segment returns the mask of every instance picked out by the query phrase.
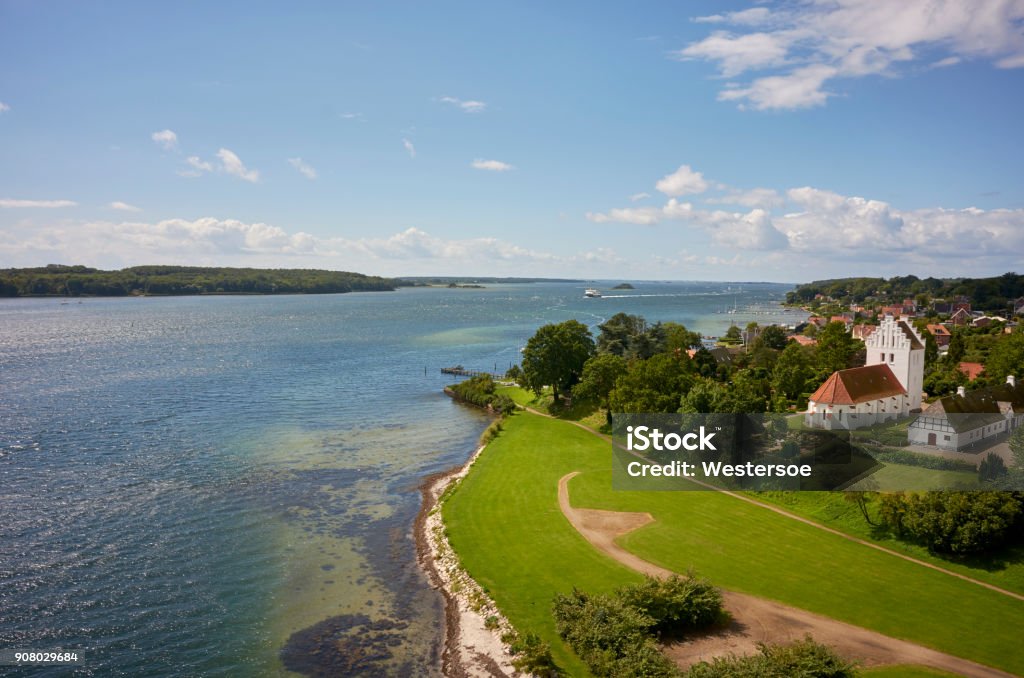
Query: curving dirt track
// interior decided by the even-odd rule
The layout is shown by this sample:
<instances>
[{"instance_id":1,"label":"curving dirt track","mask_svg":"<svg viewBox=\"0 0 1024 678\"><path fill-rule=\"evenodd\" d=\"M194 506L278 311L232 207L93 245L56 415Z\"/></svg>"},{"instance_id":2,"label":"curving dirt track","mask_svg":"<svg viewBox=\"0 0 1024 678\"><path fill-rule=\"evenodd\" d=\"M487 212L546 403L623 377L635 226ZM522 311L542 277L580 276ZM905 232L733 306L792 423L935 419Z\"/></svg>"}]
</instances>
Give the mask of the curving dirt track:
<instances>
[{"instance_id":1,"label":"curving dirt track","mask_svg":"<svg viewBox=\"0 0 1024 678\"><path fill-rule=\"evenodd\" d=\"M730 654L755 654L759 642L784 642L801 639L809 633L818 641L834 647L842 656L858 661L865 666L892 664L913 664L927 666L973 678L1008 677L1014 675L990 667L776 602L745 594L723 590L725 605L733 620L727 629L666 647L666 651L679 665L685 667L700 661ZM613 559L641 573L664 578L675 573L644 560L617 545L615 538L654 521L648 513L627 513L571 507L567 482L579 472L574 472L560 478L558 489L559 506L566 518L590 543Z\"/></svg>"}]
</instances>

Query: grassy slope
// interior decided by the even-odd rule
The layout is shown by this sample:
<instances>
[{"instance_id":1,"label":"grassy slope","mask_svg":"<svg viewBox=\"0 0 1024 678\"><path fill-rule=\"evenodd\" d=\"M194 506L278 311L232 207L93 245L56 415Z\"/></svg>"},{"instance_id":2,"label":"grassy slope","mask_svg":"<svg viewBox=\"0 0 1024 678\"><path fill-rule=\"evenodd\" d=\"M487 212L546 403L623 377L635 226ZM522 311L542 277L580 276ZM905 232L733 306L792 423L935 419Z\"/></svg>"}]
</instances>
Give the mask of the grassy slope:
<instances>
[{"instance_id":1,"label":"grassy slope","mask_svg":"<svg viewBox=\"0 0 1024 678\"><path fill-rule=\"evenodd\" d=\"M623 544L645 558L681 572L693 567L724 587L762 595L1017 672L1024 672L1024 655L1013 629L1024 615L1022 603L843 540L731 498L710 492L611 492L608 444L574 426L522 413L512 418L444 509L450 536L468 571L487 588L518 629L536 631L551 643L558 663L577 676L586 671L554 634L549 605L554 594L575 587L602 592L636 577L592 549L564 519L557 507L556 484L559 477L575 469L586 472L571 483L575 505L616 510L651 511L660 521L624 538Z\"/></svg>"},{"instance_id":2,"label":"grassy slope","mask_svg":"<svg viewBox=\"0 0 1024 678\"><path fill-rule=\"evenodd\" d=\"M563 516L557 504L557 479L574 470L596 470L607 467L610 455L605 443L577 427L522 412L505 421L505 431L489 445L468 476L444 504L444 516L450 540L468 572L485 588L519 631L537 633L550 643L557 663L573 676L589 675L585 667L555 634L550 605L556 593L567 593L575 586L591 592L606 592L624 584L639 581L640 576L600 554L585 541Z\"/></svg>"},{"instance_id":3,"label":"grassy slope","mask_svg":"<svg viewBox=\"0 0 1024 678\"><path fill-rule=\"evenodd\" d=\"M1008 550L995 559L970 558L962 559L948 559L933 555L926 548L895 539L891 534L868 525L858 508L844 499L842 494L827 492L769 492L753 495L755 499L776 504L791 512L804 516L829 527L939 566L1018 593L1024 593L1024 547ZM869 514L875 516L877 506L869 505Z\"/></svg>"},{"instance_id":4,"label":"grassy slope","mask_svg":"<svg viewBox=\"0 0 1024 678\"><path fill-rule=\"evenodd\" d=\"M1024 603L828 534L728 496L713 492L610 492L611 471L586 472L569 483L575 505L623 511L649 511L657 522L623 537L619 542L639 556L680 573L692 567L722 587L763 596L1011 671L1024 673L1024 651L1018 642L1019 631L1010 629L1024 617Z\"/></svg>"}]
</instances>

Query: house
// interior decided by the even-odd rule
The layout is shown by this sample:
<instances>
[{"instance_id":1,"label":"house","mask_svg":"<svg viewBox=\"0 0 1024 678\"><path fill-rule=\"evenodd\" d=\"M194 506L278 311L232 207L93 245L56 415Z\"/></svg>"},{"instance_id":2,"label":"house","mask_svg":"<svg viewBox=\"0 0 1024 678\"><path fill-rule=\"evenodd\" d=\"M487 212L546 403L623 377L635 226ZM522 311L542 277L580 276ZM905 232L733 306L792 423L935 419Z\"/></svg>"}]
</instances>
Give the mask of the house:
<instances>
[{"instance_id":1,"label":"house","mask_svg":"<svg viewBox=\"0 0 1024 678\"><path fill-rule=\"evenodd\" d=\"M830 323L836 323L834 322L842 323L845 327L848 332L853 324L853 319L852 315L848 314L843 314L841 315L833 315L829 320Z\"/></svg>"},{"instance_id":2,"label":"house","mask_svg":"<svg viewBox=\"0 0 1024 678\"><path fill-rule=\"evenodd\" d=\"M965 326L973 322L973 319L969 310L962 308L957 308L952 314L949 322L954 325L961 326Z\"/></svg>"},{"instance_id":3,"label":"house","mask_svg":"<svg viewBox=\"0 0 1024 678\"><path fill-rule=\"evenodd\" d=\"M950 342L952 335L948 328L940 324L928 324L927 329L933 336L936 342L936 344L940 349L948 346Z\"/></svg>"},{"instance_id":4,"label":"house","mask_svg":"<svg viewBox=\"0 0 1024 678\"><path fill-rule=\"evenodd\" d=\"M804 423L807 427L832 429L854 429L905 416L920 408L921 404L924 364L924 341L904 316L897 320L888 314L878 327L865 341L867 362L866 366L836 371L810 397Z\"/></svg>"},{"instance_id":5,"label":"house","mask_svg":"<svg viewBox=\"0 0 1024 678\"><path fill-rule=\"evenodd\" d=\"M988 446L1002 439L1005 435L1024 424L1024 384L1018 385L1014 376L1010 375L1003 385L969 391L960 386L956 395L946 396L929 405L908 427L908 439L910 443L950 451L971 451Z\"/></svg>"},{"instance_id":6,"label":"house","mask_svg":"<svg viewBox=\"0 0 1024 678\"><path fill-rule=\"evenodd\" d=\"M817 340L813 338L800 334L794 334L796 335L791 335L787 338L796 342L802 346L812 346L817 344Z\"/></svg>"},{"instance_id":7,"label":"house","mask_svg":"<svg viewBox=\"0 0 1024 678\"><path fill-rule=\"evenodd\" d=\"M966 375L969 381L975 381L984 371L984 365L976 362L959 362L958 367L959 371Z\"/></svg>"},{"instance_id":8,"label":"house","mask_svg":"<svg viewBox=\"0 0 1024 678\"><path fill-rule=\"evenodd\" d=\"M994 322L1006 322L1006 318L999 316L990 316L987 315L978 317L973 320L973 325L976 327L988 327Z\"/></svg>"},{"instance_id":9,"label":"house","mask_svg":"<svg viewBox=\"0 0 1024 678\"><path fill-rule=\"evenodd\" d=\"M854 339L858 339L864 341L873 334L877 327L876 325L860 324L862 325L854 325L851 329L851 334Z\"/></svg>"}]
</instances>

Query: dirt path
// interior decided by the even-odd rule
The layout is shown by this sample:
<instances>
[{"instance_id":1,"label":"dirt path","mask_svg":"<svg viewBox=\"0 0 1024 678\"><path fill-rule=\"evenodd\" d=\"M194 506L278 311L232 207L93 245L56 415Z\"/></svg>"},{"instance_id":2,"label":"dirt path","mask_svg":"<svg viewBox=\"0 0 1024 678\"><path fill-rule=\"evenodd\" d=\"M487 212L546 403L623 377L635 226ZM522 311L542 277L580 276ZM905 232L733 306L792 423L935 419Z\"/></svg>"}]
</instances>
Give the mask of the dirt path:
<instances>
[{"instance_id":1,"label":"dirt path","mask_svg":"<svg viewBox=\"0 0 1024 678\"><path fill-rule=\"evenodd\" d=\"M853 542L918 565L976 585L1024 602L1024 595L994 585L894 550L878 544L821 524L811 519L793 513L777 506L691 478L689 481L713 491L717 491L739 500L771 511L780 515ZM604 440L611 442L611 437L600 433L578 422L566 420L559 420L576 426ZM522 409L534 414L552 419L558 418L523 405Z\"/></svg>"},{"instance_id":2,"label":"dirt path","mask_svg":"<svg viewBox=\"0 0 1024 678\"><path fill-rule=\"evenodd\" d=\"M758 642L783 642L801 639L809 633L818 641L834 647L840 654L868 666L891 664L913 664L927 666L970 677L1006 677L1012 674L796 608L742 593L723 591L726 607L734 621L725 631L707 635L668 647L667 653L683 667L718 656L756 653ZM664 577L675 573L640 558L617 545L615 538L654 521L649 513L626 513L571 507L567 482L579 473L573 472L561 478L558 487L559 507L570 523L594 546L615 560L632 569L651 576Z\"/></svg>"}]
</instances>

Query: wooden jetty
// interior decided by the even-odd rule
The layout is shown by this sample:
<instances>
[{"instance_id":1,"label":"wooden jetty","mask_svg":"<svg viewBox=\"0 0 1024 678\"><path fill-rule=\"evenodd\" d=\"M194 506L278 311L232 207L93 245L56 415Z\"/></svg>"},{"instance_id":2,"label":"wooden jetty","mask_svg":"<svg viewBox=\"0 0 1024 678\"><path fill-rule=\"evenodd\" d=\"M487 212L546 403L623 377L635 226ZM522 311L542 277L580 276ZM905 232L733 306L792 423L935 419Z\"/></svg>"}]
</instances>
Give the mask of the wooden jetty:
<instances>
[{"instance_id":1,"label":"wooden jetty","mask_svg":"<svg viewBox=\"0 0 1024 678\"><path fill-rule=\"evenodd\" d=\"M503 378L505 376L494 373L480 370L470 370L465 368L461 365L457 365L452 367L441 368L441 373L449 375L467 377L473 377L483 375L487 375L497 379Z\"/></svg>"}]
</instances>

